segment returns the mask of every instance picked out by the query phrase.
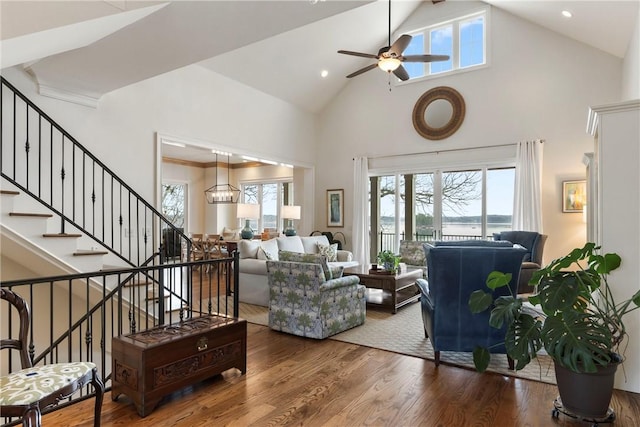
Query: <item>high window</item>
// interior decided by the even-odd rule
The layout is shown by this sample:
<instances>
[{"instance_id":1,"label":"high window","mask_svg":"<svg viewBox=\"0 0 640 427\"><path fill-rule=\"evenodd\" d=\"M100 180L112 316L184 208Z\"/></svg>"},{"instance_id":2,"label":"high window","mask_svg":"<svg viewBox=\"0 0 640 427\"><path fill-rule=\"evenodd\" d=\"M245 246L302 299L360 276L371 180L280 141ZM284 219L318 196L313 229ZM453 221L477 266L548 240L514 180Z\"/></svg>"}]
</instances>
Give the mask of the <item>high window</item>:
<instances>
[{"instance_id":1,"label":"high window","mask_svg":"<svg viewBox=\"0 0 640 427\"><path fill-rule=\"evenodd\" d=\"M451 56L448 61L440 61L428 63L403 63L409 75L411 80L481 66L486 64L486 42L487 26L486 11L481 12L434 25L415 33L410 33L413 37L410 44L405 51L404 55L413 55L426 53Z\"/></svg>"}]
</instances>

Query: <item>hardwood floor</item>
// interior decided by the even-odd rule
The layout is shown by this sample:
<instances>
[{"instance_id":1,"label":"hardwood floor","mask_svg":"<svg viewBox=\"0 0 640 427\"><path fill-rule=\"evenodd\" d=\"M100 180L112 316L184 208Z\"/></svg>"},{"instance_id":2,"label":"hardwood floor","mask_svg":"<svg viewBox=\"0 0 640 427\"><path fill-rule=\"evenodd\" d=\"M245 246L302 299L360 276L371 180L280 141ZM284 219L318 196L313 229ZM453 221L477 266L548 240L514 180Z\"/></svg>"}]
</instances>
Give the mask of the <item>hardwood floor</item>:
<instances>
[{"instance_id":1,"label":"hardwood floor","mask_svg":"<svg viewBox=\"0 0 640 427\"><path fill-rule=\"evenodd\" d=\"M552 403L557 393L556 386L492 374L479 374L473 371L442 365L437 369L431 361L331 340L319 341L297 337L273 331L263 326L248 324L248 370L245 376L233 370L165 398L149 416L140 419L126 395L112 403L110 393L106 393L102 411L102 426L277 426L284 425L329 426L582 426L591 424L571 419L563 415L556 421L551 416ZM93 426L93 400L88 400L42 417L44 426ZM615 390L612 404L617 416L615 427L634 427L640 425L640 395Z\"/></svg>"}]
</instances>

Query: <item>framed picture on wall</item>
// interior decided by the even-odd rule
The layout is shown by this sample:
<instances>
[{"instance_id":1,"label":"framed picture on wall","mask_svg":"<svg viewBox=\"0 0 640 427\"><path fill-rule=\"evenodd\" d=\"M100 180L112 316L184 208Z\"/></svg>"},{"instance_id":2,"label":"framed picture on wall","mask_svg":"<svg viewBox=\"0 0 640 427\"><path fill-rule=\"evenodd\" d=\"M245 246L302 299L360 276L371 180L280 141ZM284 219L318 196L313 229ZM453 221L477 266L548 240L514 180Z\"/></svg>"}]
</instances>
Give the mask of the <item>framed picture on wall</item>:
<instances>
[{"instance_id":1,"label":"framed picture on wall","mask_svg":"<svg viewBox=\"0 0 640 427\"><path fill-rule=\"evenodd\" d=\"M579 213L583 212L584 206L586 203L586 180L578 180L576 181L563 181L562 185L563 189L562 194L563 199L562 200L563 212L568 213Z\"/></svg>"},{"instance_id":2,"label":"framed picture on wall","mask_svg":"<svg viewBox=\"0 0 640 427\"><path fill-rule=\"evenodd\" d=\"M327 227L344 227L344 189L331 189L327 191Z\"/></svg>"}]
</instances>

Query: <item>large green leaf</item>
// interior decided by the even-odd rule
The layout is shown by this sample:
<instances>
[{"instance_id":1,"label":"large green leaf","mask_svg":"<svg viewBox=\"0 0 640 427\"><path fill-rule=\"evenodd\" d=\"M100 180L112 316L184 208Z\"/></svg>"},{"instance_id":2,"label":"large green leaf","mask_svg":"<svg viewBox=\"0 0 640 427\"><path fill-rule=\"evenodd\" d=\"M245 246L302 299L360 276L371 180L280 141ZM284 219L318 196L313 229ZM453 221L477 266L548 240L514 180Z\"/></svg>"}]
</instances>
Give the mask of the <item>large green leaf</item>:
<instances>
[{"instance_id":1,"label":"large green leaf","mask_svg":"<svg viewBox=\"0 0 640 427\"><path fill-rule=\"evenodd\" d=\"M536 354L542 347L541 333L542 325L540 321L527 314L522 314L510 324L505 335L505 346L507 353L516 363L516 370L520 370L530 362L532 358L536 358Z\"/></svg>"},{"instance_id":2,"label":"large green leaf","mask_svg":"<svg viewBox=\"0 0 640 427\"><path fill-rule=\"evenodd\" d=\"M494 290L500 287L507 286L510 282L512 278L512 273L505 273L497 271L492 271L487 277L486 284L490 289Z\"/></svg>"},{"instance_id":3,"label":"large green leaf","mask_svg":"<svg viewBox=\"0 0 640 427\"><path fill-rule=\"evenodd\" d=\"M492 310L490 315L489 324L496 329L502 328L503 324L511 324L518 313L522 305L522 301L511 296L503 296L496 299L495 306Z\"/></svg>"},{"instance_id":4,"label":"large green leaf","mask_svg":"<svg viewBox=\"0 0 640 427\"><path fill-rule=\"evenodd\" d=\"M589 313L573 312L567 312L562 315L551 316L546 319L542 332L545 348L549 355L557 362L575 372L596 372L596 365L606 365L610 360L610 347L612 339L610 331L604 326L599 323L597 318Z\"/></svg>"},{"instance_id":5,"label":"large green leaf","mask_svg":"<svg viewBox=\"0 0 640 427\"><path fill-rule=\"evenodd\" d=\"M574 306L580 294L580 283L574 272L568 272L555 275L558 277L551 277L541 280L538 286L538 296L542 306L547 314L551 314L557 311L562 311L570 308Z\"/></svg>"},{"instance_id":6,"label":"large green leaf","mask_svg":"<svg viewBox=\"0 0 640 427\"><path fill-rule=\"evenodd\" d=\"M483 347L475 347L473 351L473 358L475 367L478 372L485 372L489 364L490 360L490 353L488 349Z\"/></svg>"},{"instance_id":7,"label":"large green leaf","mask_svg":"<svg viewBox=\"0 0 640 427\"><path fill-rule=\"evenodd\" d=\"M604 255L592 255L589 259L589 267L595 270L599 274L607 274L616 269L621 265L621 258L618 254L612 253L608 253Z\"/></svg>"},{"instance_id":8,"label":"large green leaf","mask_svg":"<svg viewBox=\"0 0 640 427\"><path fill-rule=\"evenodd\" d=\"M471 312L475 314L480 313L486 310L493 302L493 298L491 293L485 292L481 290L477 290L472 292L469 299L468 304Z\"/></svg>"}]
</instances>

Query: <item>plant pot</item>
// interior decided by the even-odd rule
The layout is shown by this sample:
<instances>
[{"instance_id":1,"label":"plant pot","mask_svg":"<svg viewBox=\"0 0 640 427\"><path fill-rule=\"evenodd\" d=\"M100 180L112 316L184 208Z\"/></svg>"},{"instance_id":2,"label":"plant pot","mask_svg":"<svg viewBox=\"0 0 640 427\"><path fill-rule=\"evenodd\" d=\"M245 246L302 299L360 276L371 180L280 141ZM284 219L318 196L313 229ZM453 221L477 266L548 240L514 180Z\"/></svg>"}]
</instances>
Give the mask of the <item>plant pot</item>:
<instances>
[{"instance_id":1,"label":"plant pot","mask_svg":"<svg viewBox=\"0 0 640 427\"><path fill-rule=\"evenodd\" d=\"M394 262L384 262L383 265L383 269L386 271L392 272L395 270L395 266Z\"/></svg>"},{"instance_id":2,"label":"plant pot","mask_svg":"<svg viewBox=\"0 0 640 427\"><path fill-rule=\"evenodd\" d=\"M619 355L614 355L610 364L606 366L598 367L597 373L577 373L559 365L554 361L557 384L563 407L569 412L577 416L587 419L601 419L606 418L613 391L615 373L622 360Z\"/></svg>"}]
</instances>

